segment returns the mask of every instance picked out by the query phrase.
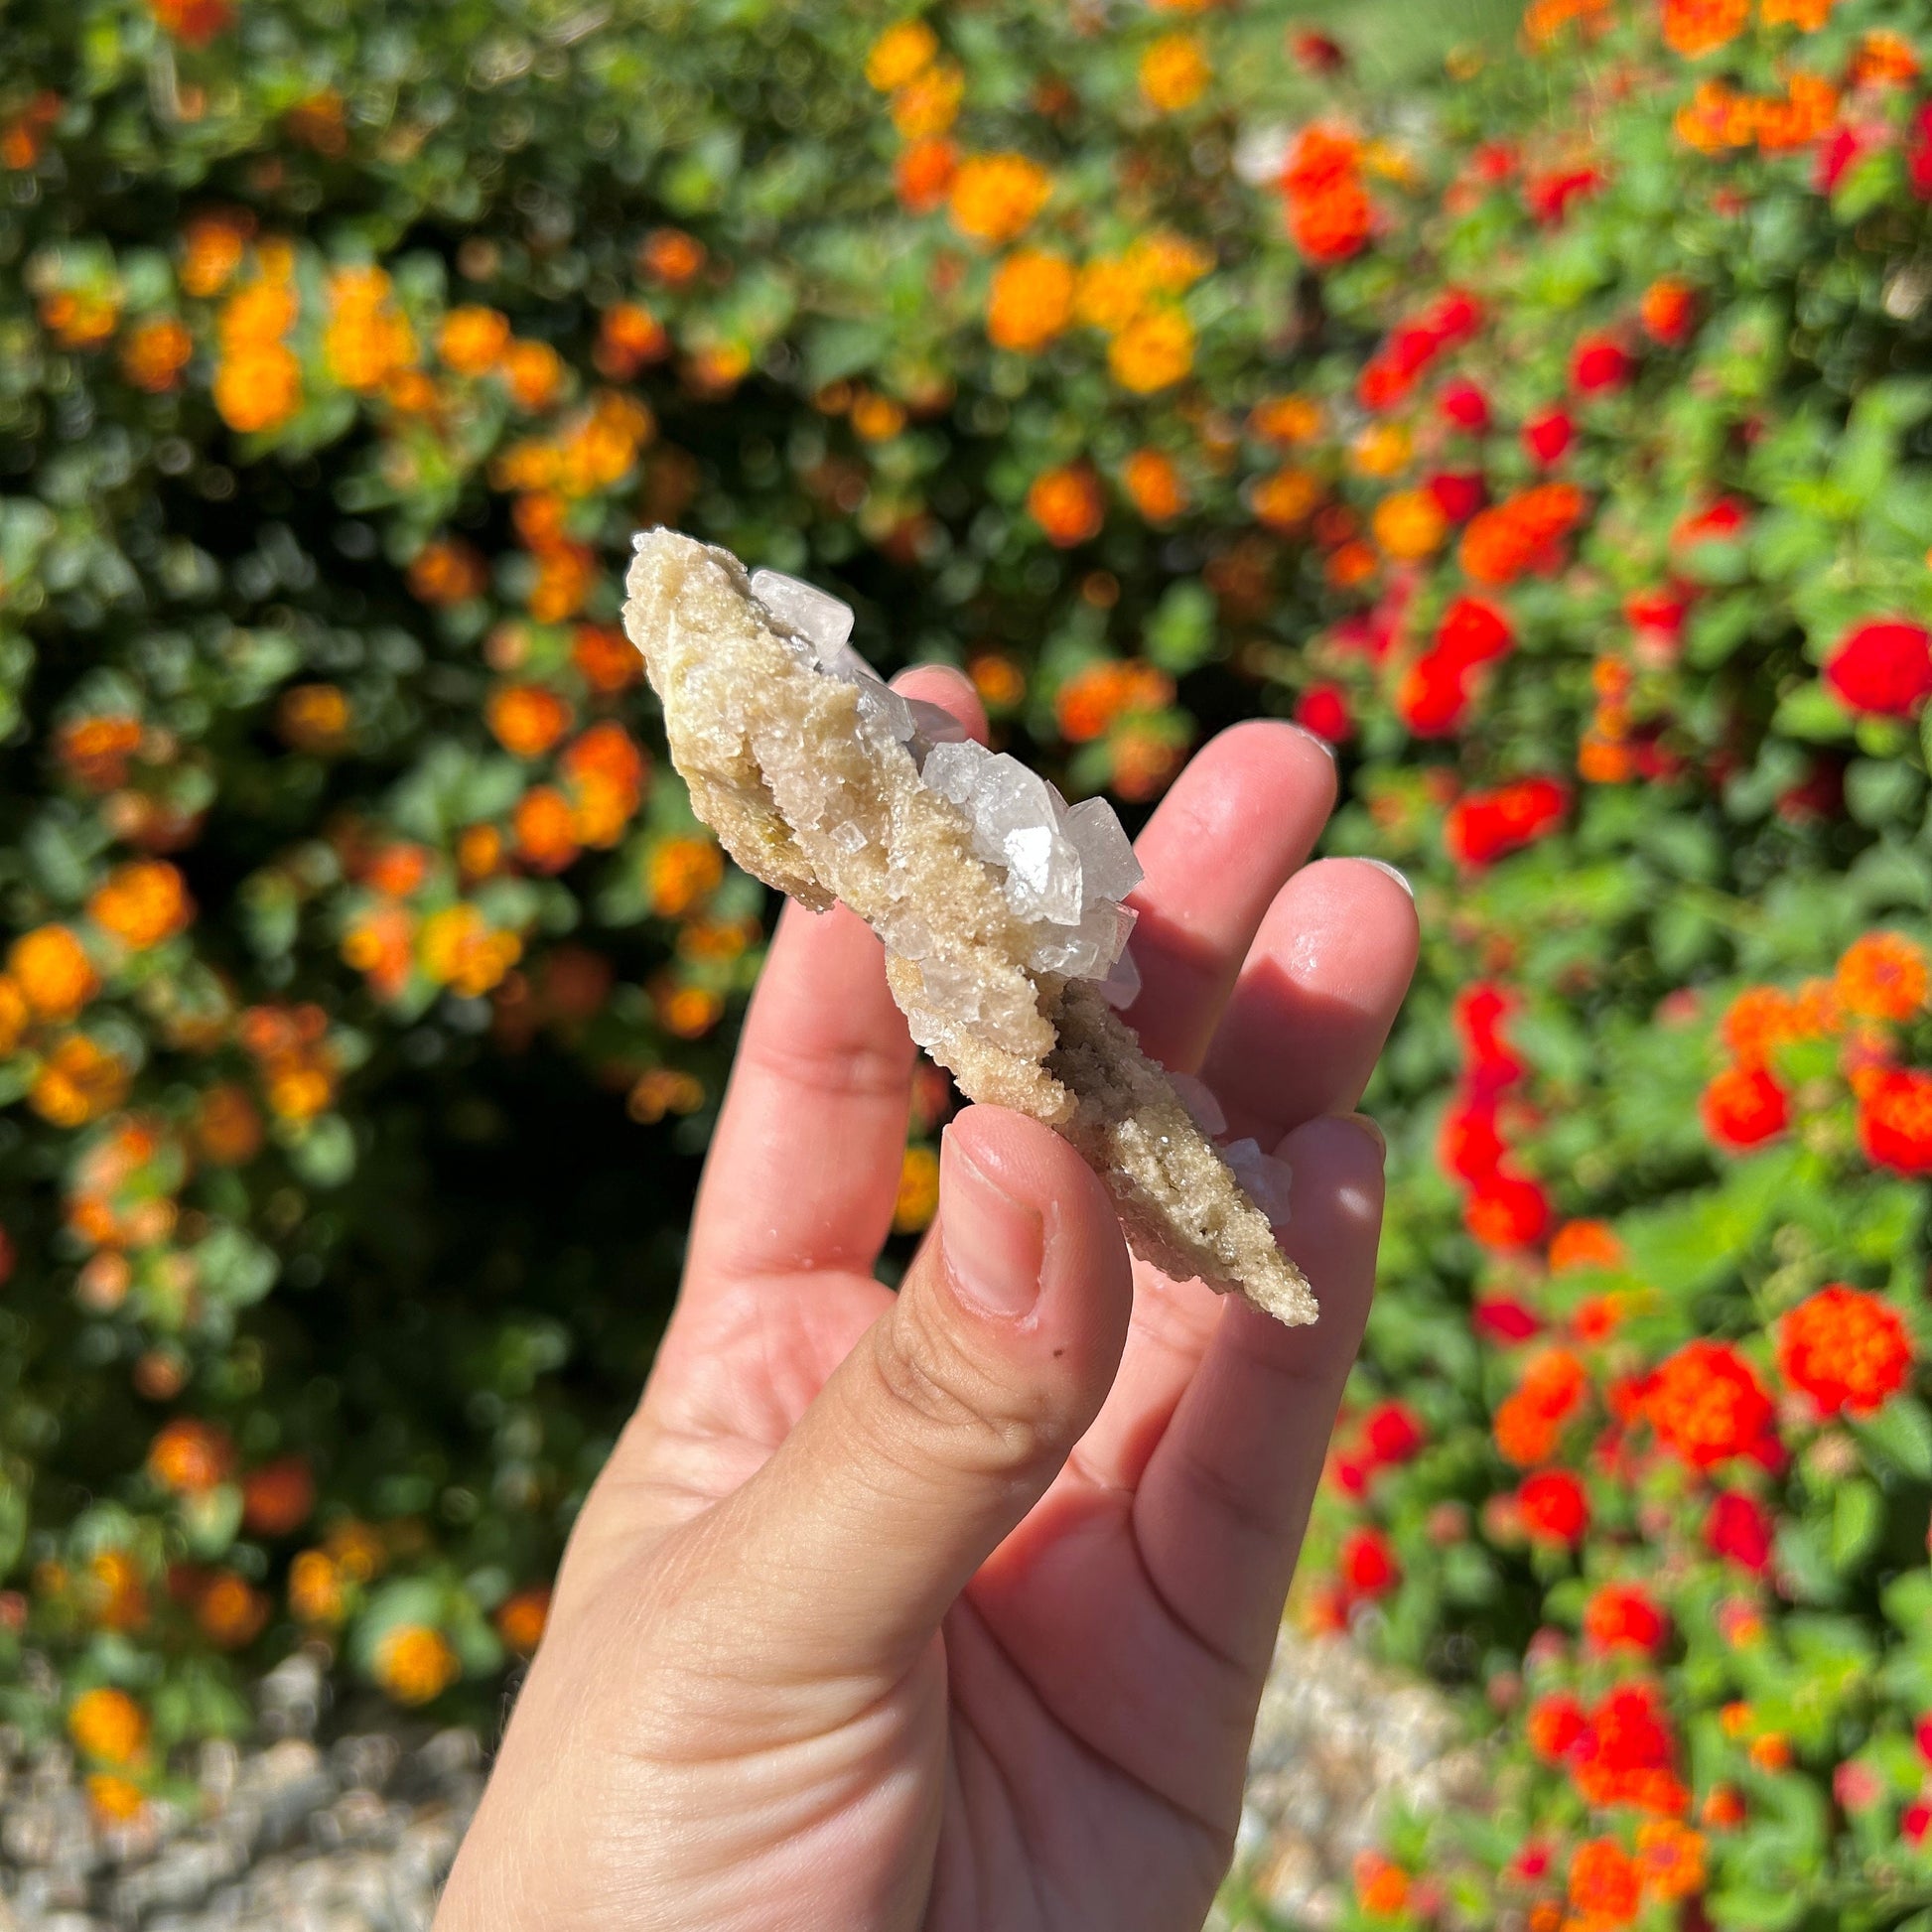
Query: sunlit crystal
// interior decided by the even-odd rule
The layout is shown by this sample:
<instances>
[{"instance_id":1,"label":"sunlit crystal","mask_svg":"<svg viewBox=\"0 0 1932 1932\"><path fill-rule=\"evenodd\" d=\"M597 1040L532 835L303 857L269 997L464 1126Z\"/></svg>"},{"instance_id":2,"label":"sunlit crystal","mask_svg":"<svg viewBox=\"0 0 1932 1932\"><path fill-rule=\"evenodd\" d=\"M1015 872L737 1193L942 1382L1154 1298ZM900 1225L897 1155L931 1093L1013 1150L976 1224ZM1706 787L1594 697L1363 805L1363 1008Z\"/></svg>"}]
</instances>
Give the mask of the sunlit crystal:
<instances>
[{"instance_id":1,"label":"sunlit crystal","mask_svg":"<svg viewBox=\"0 0 1932 1932\"><path fill-rule=\"evenodd\" d=\"M1222 1158L1249 1196L1274 1226L1284 1225L1289 1218L1292 1172L1288 1165L1264 1153L1256 1141L1249 1137L1232 1143L1221 1149Z\"/></svg>"},{"instance_id":2,"label":"sunlit crystal","mask_svg":"<svg viewBox=\"0 0 1932 1932\"><path fill-rule=\"evenodd\" d=\"M854 626L854 612L841 600L804 581L766 568L751 573L751 590L765 609L812 644L822 664L848 642Z\"/></svg>"}]
</instances>

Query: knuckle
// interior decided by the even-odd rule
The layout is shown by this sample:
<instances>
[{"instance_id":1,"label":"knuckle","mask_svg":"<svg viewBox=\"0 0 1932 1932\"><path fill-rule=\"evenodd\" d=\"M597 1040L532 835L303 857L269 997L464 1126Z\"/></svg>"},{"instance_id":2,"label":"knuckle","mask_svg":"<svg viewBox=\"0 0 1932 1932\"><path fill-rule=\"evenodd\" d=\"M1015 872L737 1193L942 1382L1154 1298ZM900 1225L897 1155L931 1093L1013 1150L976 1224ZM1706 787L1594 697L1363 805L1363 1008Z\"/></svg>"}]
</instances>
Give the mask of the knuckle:
<instances>
[{"instance_id":1,"label":"knuckle","mask_svg":"<svg viewBox=\"0 0 1932 1932\"><path fill-rule=\"evenodd\" d=\"M929 1321L921 1319L907 1298L901 1298L891 1320L878 1325L873 1370L885 1400L882 1406L888 1431L898 1440L915 1442L922 1454L936 1455L970 1472L993 1474L1022 1470L1037 1462L1055 1447L1049 1419L1024 1402Z\"/></svg>"}]
</instances>

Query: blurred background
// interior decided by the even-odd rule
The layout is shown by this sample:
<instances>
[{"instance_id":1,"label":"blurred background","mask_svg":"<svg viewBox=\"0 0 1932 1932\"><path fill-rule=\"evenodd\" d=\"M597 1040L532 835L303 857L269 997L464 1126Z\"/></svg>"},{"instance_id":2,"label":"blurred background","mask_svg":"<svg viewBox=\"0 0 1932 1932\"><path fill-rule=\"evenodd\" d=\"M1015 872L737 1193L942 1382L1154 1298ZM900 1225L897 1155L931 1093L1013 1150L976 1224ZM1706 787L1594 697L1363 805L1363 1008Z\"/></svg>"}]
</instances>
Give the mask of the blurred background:
<instances>
[{"instance_id":1,"label":"blurred background","mask_svg":"<svg viewBox=\"0 0 1932 1932\"><path fill-rule=\"evenodd\" d=\"M1291 715L1337 746L1345 795L1327 844L1404 867L1424 911L1424 967L1369 1104L1390 1130L1393 1192L1383 1291L1291 1615L1295 1631L1434 1689L1420 1758L1466 1743L1482 1771L1447 1811L1384 1806L1318 1887L1257 1839L1229 1923L1901 1925L1932 1901L1922 1733L1932 1420L1916 1395L1932 1111L1926 964L1931 126L1919 77L1926 22L1888 0L1482 0L1443 8L986 1L902 13L717 0L482 1L355 12L316 0L16 0L0 20L0 1741L22 1817L66 1819L103 1872L213 1805L207 1748L277 1725L483 1738L540 1631L561 1537L651 1362L736 1027L774 908L692 818L617 613L631 532L666 521L847 597L876 664L944 659L973 677L1003 745L1137 823L1201 739L1242 716ZM888 1278L931 1215L948 1081L920 1072ZM0 1893L22 1898L60 1832L0 1829Z\"/></svg>"}]
</instances>

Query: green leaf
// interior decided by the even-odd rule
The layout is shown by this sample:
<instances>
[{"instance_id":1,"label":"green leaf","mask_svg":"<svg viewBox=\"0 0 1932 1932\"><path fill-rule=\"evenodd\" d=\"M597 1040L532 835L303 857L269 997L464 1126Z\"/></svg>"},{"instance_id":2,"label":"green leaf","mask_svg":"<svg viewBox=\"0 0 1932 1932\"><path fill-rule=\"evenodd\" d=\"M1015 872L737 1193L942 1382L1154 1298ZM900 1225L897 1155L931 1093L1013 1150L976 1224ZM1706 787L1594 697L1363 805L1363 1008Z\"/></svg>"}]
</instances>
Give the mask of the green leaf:
<instances>
[{"instance_id":1,"label":"green leaf","mask_svg":"<svg viewBox=\"0 0 1932 1932\"><path fill-rule=\"evenodd\" d=\"M1854 1479L1838 1489L1833 1508L1831 1535L1831 1558L1834 1568L1843 1573L1854 1570L1872 1549L1882 1528L1883 1504L1876 1486L1867 1481Z\"/></svg>"},{"instance_id":2,"label":"green leaf","mask_svg":"<svg viewBox=\"0 0 1932 1932\"><path fill-rule=\"evenodd\" d=\"M1932 1415L1916 1397L1898 1394L1871 1418L1853 1424L1855 1434L1862 1443L1908 1475L1920 1481L1932 1481Z\"/></svg>"}]
</instances>

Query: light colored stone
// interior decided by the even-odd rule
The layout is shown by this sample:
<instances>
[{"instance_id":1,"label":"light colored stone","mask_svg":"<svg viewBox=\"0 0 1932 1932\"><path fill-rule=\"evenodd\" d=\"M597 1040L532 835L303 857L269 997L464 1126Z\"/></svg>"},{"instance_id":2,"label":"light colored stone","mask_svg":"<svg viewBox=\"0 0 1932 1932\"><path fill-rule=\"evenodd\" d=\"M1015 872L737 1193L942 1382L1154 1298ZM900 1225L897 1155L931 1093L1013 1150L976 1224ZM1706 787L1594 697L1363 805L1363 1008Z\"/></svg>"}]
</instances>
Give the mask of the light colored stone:
<instances>
[{"instance_id":1,"label":"light colored stone","mask_svg":"<svg viewBox=\"0 0 1932 1932\"><path fill-rule=\"evenodd\" d=\"M1267 1211L1255 1204L1112 1005L1132 1003L1128 974L1117 974L1133 922L1120 900L1141 878L1129 844L1104 800L1072 807L1020 761L958 738L933 739L850 646L846 607L794 579L748 574L735 556L666 530L640 534L626 584L625 624L663 706L669 750L697 810L745 869L818 910L843 900L886 940L888 981L915 1036L973 1098L1018 1108L1063 1132L1107 1186L1135 1251L1169 1275L1237 1291L1288 1323L1313 1321L1317 1310L1305 1278L1280 1251L1270 1223L1286 1217L1280 1164L1254 1169L1271 1190Z\"/></svg>"}]
</instances>

